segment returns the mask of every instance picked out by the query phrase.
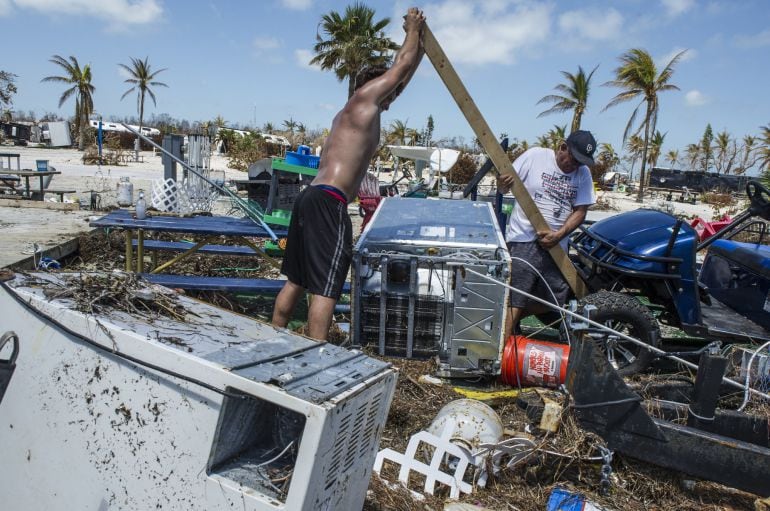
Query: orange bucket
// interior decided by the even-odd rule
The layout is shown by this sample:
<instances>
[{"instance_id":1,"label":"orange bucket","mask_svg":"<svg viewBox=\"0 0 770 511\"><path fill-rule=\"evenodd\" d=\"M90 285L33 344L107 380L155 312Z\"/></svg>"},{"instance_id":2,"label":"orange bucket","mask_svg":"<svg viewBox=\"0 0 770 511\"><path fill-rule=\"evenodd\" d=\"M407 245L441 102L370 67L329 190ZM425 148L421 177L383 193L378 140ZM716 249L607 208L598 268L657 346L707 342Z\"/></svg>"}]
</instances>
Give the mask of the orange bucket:
<instances>
[{"instance_id":1,"label":"orange bucket","mask_svg":"<svg viewBox=\"0 0 770 511\"><path fill-rule=\"evenodd\" d=\"M521 335L513 335L507 341L504 349L501 367L501 378L504 383L511 385L557 387L566 381L568 358L570 349L569 345L530 339Z\"/></svg>"}]
</instances>

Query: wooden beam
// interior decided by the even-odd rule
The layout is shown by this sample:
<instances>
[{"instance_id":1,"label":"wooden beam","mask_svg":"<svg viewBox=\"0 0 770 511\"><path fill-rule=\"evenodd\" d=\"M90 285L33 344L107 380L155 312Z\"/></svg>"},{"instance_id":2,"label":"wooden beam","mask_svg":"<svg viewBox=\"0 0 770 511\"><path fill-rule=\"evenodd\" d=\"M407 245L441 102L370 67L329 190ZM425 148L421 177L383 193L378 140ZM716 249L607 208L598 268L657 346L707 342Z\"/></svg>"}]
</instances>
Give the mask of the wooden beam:
<instances>
[{"instance_id":1,"label":"wooden beam","mask_svg":"<svg viewBox=\"0 0 770 511\"><path fill-rule=\"evenodd\" d=\"M426 24L423 29L423 44L425 52L469 123L485 151L500 173L513 175L514 181L512 193L536 231L551 230L515 171L505 152L502 148L441 47ZM549 252L576 296L580 298L586 294L585 284L579 276L568 255L558 243Z\"/></svg>"}]
</instances>

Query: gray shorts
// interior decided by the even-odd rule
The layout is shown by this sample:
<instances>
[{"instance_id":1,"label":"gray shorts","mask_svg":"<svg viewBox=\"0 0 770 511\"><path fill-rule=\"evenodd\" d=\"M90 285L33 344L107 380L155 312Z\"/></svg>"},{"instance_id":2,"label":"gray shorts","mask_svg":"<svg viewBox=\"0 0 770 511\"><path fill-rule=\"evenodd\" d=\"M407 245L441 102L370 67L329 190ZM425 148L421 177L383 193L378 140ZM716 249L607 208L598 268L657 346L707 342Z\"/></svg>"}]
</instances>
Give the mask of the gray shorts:
<instances>
[{"instance_id":1,"label":"gray shorts","mask_svg":"<svg viewBox=\"0 0 770 511\"><path fill-rule=\"evenodd\" d=\"M555 294L557 306L567 303L571 291L568 284L550 254L535 241L529 242L511 242L507 244L512 258L511 286L553 303ZM537 303L514 291L510 291L510 307L526 308L527 303ZM543 281L532 268L521 260L528 262L538 270L553 292L553 296Z\"/></svg>"}]
</instances>

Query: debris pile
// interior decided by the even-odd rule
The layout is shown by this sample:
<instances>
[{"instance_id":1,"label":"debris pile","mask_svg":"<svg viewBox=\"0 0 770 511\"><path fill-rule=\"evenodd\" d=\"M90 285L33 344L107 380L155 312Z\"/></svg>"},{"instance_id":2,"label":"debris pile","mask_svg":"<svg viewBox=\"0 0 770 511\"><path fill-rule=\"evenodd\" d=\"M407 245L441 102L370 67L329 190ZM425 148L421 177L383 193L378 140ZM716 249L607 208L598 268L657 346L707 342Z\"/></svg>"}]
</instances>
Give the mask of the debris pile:
<instances>
[{"instance_id":1,"label":"debris pile","mask_svg":"<svg viewBox=\"0 0 770 511\"><path fill-rule=\"evenodd\" d=\"M150 291L145 282L140 282L136 275L122 272L113 272L109 273L85 273L64 275L61 284L49 282L40 282L48 299L69 299L73 301L75 310L91 314L107 311L120 311L151 318L161 316L180 321L185 321L185 309L177 302L174 292Z\"/></svg>"},{"instance_id":2,"label":"debris pile","mask_svg":"<svg viewBox=\"0 0 770 511\"><path fill-rule=\"evenodd\" d=\"M488 467L489 476L482 488L475 479L471 493L458 496L461 502L498 510L543 510L555 490L562 489L583 495L589 501L608 510L667 509L692 510L708 508L753 509L756 496L710 482L692 480L675 471L665 469L615 453L609 462L602 438L581 428L565 395L554 391L519 391L503 384L488 381L462 382L463 388L452 387L460 383L423 377L435 374L438 364L433 360L386 359L400 370L398 383L379 447L403 453L413 435L429 429L442 407L453 401L468 396L468 386L476 399L480 393L491 397L484 401L495 410L503 425L502 445L513 439L527 439L533 447L511 464L512 455L504 453L499 457L498 467ZM137 282L133 275L110 273L100 277L84 274L68 283L66 289L50 289L51 296L66 296L76 301L78 310L93 312L109 308L146 315L162 315L184 320L183 314L174 303L173 294L158 296L149 301L145 297L126 291L136 288ZM398 484L398 470L385 464L380 477L372 477L364 510L442 510L450 489L438 485L433 495L421 495L417 501L412 492ZM122 233L97 233L81 237L81 257L70 270L109 271L123 267L124 241ZM230 258L209 255L192 257L174 267L177 273L276 278L276 271L267 265L261 265L259 259ZM268 321L274 300L257 297L246 301L220 293L199 293L199 297L216 305ZM644 395L644 388L662 380L682 378L692 383L693 375L675 376L646 375L635 380L637 392ZM754 414L768 414L767 404L752 401L748 406ZM346 333L335 326L330 341L340 344L347 340ZM553 403L558 414L548 422L542 418L547 403ZM409 480L409 490L420 489L425 480ZM302 332L301 324L294 329Z\"/></svg>"}]
</instances>

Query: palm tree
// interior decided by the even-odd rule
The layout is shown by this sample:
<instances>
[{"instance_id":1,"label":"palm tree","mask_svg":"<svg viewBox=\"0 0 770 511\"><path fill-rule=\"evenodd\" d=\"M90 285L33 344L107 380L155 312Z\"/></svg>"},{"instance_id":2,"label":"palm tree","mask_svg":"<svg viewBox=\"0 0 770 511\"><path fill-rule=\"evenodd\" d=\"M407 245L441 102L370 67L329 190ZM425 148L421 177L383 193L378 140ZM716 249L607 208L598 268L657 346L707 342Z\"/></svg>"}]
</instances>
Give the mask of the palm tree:
<instances>
[{"instance_id":1,"label":"palm tree","mask_svg":"<svg viewBox=\"0 0 770 511\"><path fill-rule=\"evenodd\" d=\"M615 150L613 146L609 143L601 143L599 147L599 153L598 158L604 161L609 170L613 169L620 163L620 159Z\"/></svg>"},{"instance_id":2,"label":"palm tree","mask_svg":"<svg viewBox=\"0 0 770 511\"><path fill-rule=\"evenodd\" d=\"M268 120L263 126L262 131L269 134L272 134L275 129L274 125L270 122Z\"/></svg>"},{"instance_id":3,"label":"palm tree","mask_svg":"<svg viewBox=\"0 0 770 511\"><path fill-rule=\"evenodd\" d=\"M306 136L307 130L307 128L303 123L299 122L296 127L297 132L299 135L299 143L304 145Z\"/></svg>"},{"instance_id":4,"label":"palm tree","mask_svg":"<svg viewBox=\"0 0 770 511\"><path fill-rule=\"evenodd\" d=\"M405 145L407 140L410 136L410 128L408 128L406 122L399 120L393 120L391 123L387 131L386 137L386 143L390 144Z\"/></svg>"},{"instance_id":5,"label":"palm tree","mask_svg":"<svg viewBox=\"0 0 770 511\"><path fill-rule=\"evenodd\" d=\"M735 170L735 175L742 175L750 168L754 166L761 157L761 155L756 145L758 138L751 135L744 135L741 151L741 160L739 165Z\"/></svg>"},{"instance_id":6,"label":"palm tree","mask_svg":"<svg viewBox=\"0 0 770 511\"><path fill-rule=\"evenodd\" d=\"M61 76L49 76L42 79L43 82L57 82L72 85L61 94L59 101L59 108L69 98L74 95L75 99L75 122L76 130L79 134L78 149L82 151L84 147L89 115L93 112L93 94L96 88L91 84L92 76L90 63L81 68L75 56L70 56L68 60L58 55L53 55L49 61L61 67L66 73Z\"/></svg>"},{"instance_id":7,"label":"palm tree","mask_svg":"<svg viewBox=\"0 0 770 511\"><path fill-rule=\"evenodd\" d=\"M294 133L299 124L296 120L295 122L291 116L288 120L283 120L283 125L286 131L288 131L291 144L294 145Z\"/></svg>"},{"instance_id":8,"label":"palm tree","mask_svg":"<svg viewBox=\"0 0 770 511\"><path fill-rule=\"evenodd\" d=\"M540 99L537 104L546 103L554 103L552 107L537 116L540 117L554 113L560 113L572 110L573 116L571 126L571 132L580 129L582 117L587 108L587 104L590 88L590 82L592 77L598 66L598 64L587 76L581 66L578 67L578 73L574 75L566 71L561 71L562 75L566 78L566 83L556 85L554 89L562 94L547 95Z\"/></svg>"},{"instance_id":9,"label":"palm tree","mask_svg":"<svg viewBox=\"0 0 770 511\"><path fill-rule=\"evenodd\" d=\"M413 128L408 128L406 132L406 136L410 139L409 145L413 145L412 146L416 145L420 142L421 138L420 132L417 129Z\"/></svg>"},{"instance_id":10,"label":"palm tree","mask_svg":"<svg viewBox=\"0 0 770 511\"><path fill-rule=\"evenodd\" d=\"M620 159L612 145L608 143L603 143L599 146L597 155L595 158L596 164L590 168L593 181L599 182L606 173L615 171L615 169L620 162Z\"/></svg>"},{"instance_id":11,"label":"palm tree","mask_svg":"<svg viewBox=\"0 0 770 511\"><path fill-rule=\"evenodd\" d=\"M655 134L650 141L650 144L647 157L650 168L654 168L656 165L661 153L666 134L661 134L660 131L656 131ZM647 176L647 181L649 181L649 173Z\"/></svg>"},{"instance_id":12,"label":"palm tree","mask_svg":"<svg viewBox=\"0 0 770 511\"><path fill-rule=\"evenodd\" d=\"M658 94L663 91L674 90L679 90L678 86L669 83L676 64L687 50L677 53L658 75L656 66L651 56L646 50L636 48L628 51L620 57L621 64L615 71L615 79L604 84L623 89L606 105L603 110L632 99L641 98L641 102L634 110L626 126L623 139L625 141L632 130L640 106L646 103L646 112L644 120L636 131L644 130L644 142L640 175L640 186L637 199L638 203L643 200L648 145L651 134L655 133L659 108Z\"/></svg>"},{"instance_id":13,"label":"palm tree","mask_svg":"<svg viewBox=\"0 0 770 511\"><path fill-rule=\"evenodd\" d=\"M561 126L555 125L544 135L540 136L537 140L539 146L553 149L557 149L560 143L566 139L566 125Z\"/></svg>"},{"instance_id":14,"label":"palm tree","mask_svg":"<svg viewBox=\"0 0 770 511\"><path fill-rule=\"evenodd\" d=\"M398 49L400 46L385 36L384 29L390 22L389 17L374 22L375 11L362 3L357 2L346 7L344 16L333 10L323 16L320 24L323 31L328 37L325 41L319 34L314 49L316 54L310 61L310 65L320 65L322 70L333 70L339 82L348 79L348 99L352 96L355 89L355 78L359 71L369 66L388 65L392 58L389 52Z\"/></svg>"},{"instance_id":15,"label":"palm tree","mask_svg":"<svg viewBox=\"0 0 770 511\"><path fill-rule=\"evenodd\" d=\"M643 151L644 141L638 135L634 134L635 135L631 135L626 143L626 147L629 154L627 158L631 163L630 172L632 178L635 164L637 160L641 157Z\"/></svg>"},{"instance_id":16,"label":"palm tree","mask_svg":"<svg viewBox=\"0 0 770 511\"><path fill-rule=\"evenodd\" d=\"M720 173L729 174L738 152L736 143L731 137L729 133L726 130L717 134L714 147L716 149L716 153L714 159L715 168L718 174Z\"/></svg>"},{"instance_id":17,"label":"palm tree","mask_svg":"<svg viewBox=\"0 0 770 511\"><path fill-rule=\"evenodd\" d=\"M155 94L150 87L169 87L164 83L155 81L156 76L167 68L163 68L153 72L146 56L144 60L131 57L131 66L123 64L118 64L131 76L123 81L133 85L121 96L121 100L131 93L137 90L137 110L139 114L139 132L142 132L145 99L145 95L149 95L152 100L154 105L156 105L156 99ZM139 149L139 139L137 136L137 143L136 148Z\"/></svg>"},{"instance_id":18,"label":"palm tree","mask_svg":"<svg viewBox=\"0 0 770 511\"><path fill-rule=\"evenodd\" d=\"M666 155L666 160L671 164L672 168L676 168L677 164L679 160L679 151L675 149L671 150L670 149Z\"/></svg>"},{"instance_id":19,"label":"palm tree","mask_svg":"<svg viewBox=\"0 0 770 511\"><path fill-rule=\"evenodd\" d=\"M689 144L686 146L687 160L691 170L695 168L697 163L700 159L701 147L699 144Z\"/></svg>"}]
</instances>

